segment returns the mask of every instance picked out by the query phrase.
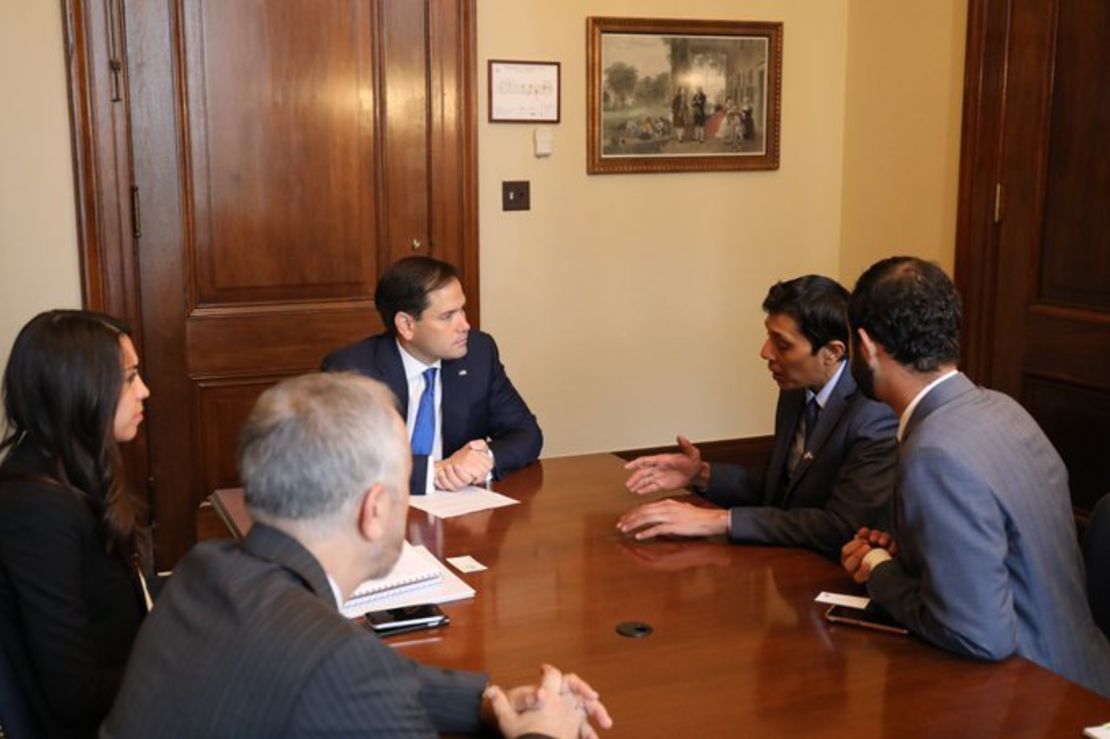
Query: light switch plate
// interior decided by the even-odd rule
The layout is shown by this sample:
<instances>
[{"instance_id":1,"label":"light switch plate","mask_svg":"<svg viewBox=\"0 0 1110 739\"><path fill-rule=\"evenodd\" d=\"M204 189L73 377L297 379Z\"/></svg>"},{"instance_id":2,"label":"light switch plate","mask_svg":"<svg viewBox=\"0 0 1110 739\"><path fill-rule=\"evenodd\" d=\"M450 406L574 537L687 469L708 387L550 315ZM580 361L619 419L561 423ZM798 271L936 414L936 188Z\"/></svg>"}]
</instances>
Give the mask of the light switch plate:
<instances>
[{"instance_id":1,"label":"light switch plate","mask_svg":"<svg viewBox=\"0 0 1110 739\"><path fill-rule=\"evenodd\" d=\"M530 181L502 181L502 207L503 211L523 211L530 210Z\"/></svg>"}]
</instances>

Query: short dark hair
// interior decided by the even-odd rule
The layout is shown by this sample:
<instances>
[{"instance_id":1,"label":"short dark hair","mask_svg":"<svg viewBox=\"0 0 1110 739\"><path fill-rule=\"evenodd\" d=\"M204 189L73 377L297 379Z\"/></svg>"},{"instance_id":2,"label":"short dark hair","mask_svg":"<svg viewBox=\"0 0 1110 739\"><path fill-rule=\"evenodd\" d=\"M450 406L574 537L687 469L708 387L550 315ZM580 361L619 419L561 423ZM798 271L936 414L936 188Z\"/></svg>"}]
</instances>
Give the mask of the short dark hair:
<instances>
[{"instance_id":1,"label":"short dark hair","mask_svg":"<svg viewBox=\"0 0 1110 739\"><path fill-rule=\"evenodd\" d=\"M80 496L104 523L107 549L128 562L135 551L136 536L143 505L125 488L120 451L112 430L123 383L120 337L129 334L127 327L109 315L79 310L53 310L39 314L21 329L13 345L3 377L3 399L8 431L0 446L0 451L27 441L52 461L51 479Z\"/></svg>"},{"instance_id":2,"label":"short dark hair","mask_svg":"<svg viewBox=\"0 0 1110 739\"><path fill-rule=\"evenodd\" d=\"M932 372L942 364L958 361L960 348L961 302L953 282L937 264L914 257L896 256L875 263L863 273L857 282L849 304L849 320L853 332L862 328L898 362L919 372Z\"/></svg>"},{"instance_id":3,"label":"short dark hair","mask_svg":"<svg viewBox=\"0 0 1110 739\"><path fill-rule=\"evenodd\" d=\"M452 280L458 279L458 270L449 263L426 256L415 256L402 259L390 266L380 277L375 292L375 302L386 331L391 334L395 332L395 315L400 312L406 313L418 319L428 304L428 294L443 287Z\"/></svg>"},{"instance_id":4,"label":"short dark hair","mask_svg":"<svg viewBox=\"0 0 1110 739\"><path fill-rule=\"evenodd\" d=\"M794 319L802 333L811 344L811 353L816 354L820 348L835 340L842 341L847 349L849 335L847 317L848 291L836 281L820 275L807 275L786 281L780 281L771 287L762 305L763 310L769 314L784 314Z\"/></svg>"}]
</instances>

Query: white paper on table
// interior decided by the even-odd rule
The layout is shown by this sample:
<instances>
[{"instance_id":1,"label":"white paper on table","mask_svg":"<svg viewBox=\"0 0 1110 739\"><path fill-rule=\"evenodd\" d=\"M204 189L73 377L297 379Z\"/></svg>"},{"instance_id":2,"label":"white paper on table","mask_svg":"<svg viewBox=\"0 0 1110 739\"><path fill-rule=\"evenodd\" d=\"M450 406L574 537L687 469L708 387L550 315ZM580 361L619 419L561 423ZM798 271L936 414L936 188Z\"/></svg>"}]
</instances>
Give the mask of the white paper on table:
<instances>
[{"instance_id":1,"label":"white paper on table","mask_svg":"<svg viewBox=\"0 0 1110 739\"><path fill-rule=\"evenodd\" d=\"M1087 727L1084 731L1084 736L1090 739L1110 739L1110 723L1098 726Z\"/></svg>"},{"instance_id":2,"label":"white paper on table","mask_svg":"<svg viewBox=\"0 0 1110 739\"><path fill-rule=\"evenodd\" d=\"M825 592L821 592L815 599L816 602L832 605L837 605L859 609L866 609L870 602L870 599L866 597L856 596L845 594Z\"/></svg>"},{"instance_id":3,"label":"white paper on table","mask_svg":"<svg viewBox=\"0 0 1110 739\"><path fill-rule=\"evenodd\" d=\"M487 567L468 555L462 555L464 556L447 557L446 561L461 572L466 573L472 573L487 570Z\"/></svg>"},{"instance_id":4,"label":"white paper on table","mask_svg":"<svg viewBox=\"0 0 1110 739\"><path fill-rule=\"evenodd\" d=\"M436 491L423 495L410 496L410 506L431 514L439 518L447 518L489 509L518 504L519 501L487 489L474 486L467 486L455 492Z\"/></svg>"},{"instance_id":5,"label":"white paper on table","mask_svg":"<svg viewBox=\"0 0 1110 739\"><path fill-rule=\"evenodd\" d=\"M351 602L345 603L340 613L349 618L355 618L373 610L385 610L429 603L439 604L474 597L476 591L468 585L423 547L414 547L435 564L440 571L440 579L431 584L388 597L378 598L372 601Z\"/></svg>"}]
</instances>

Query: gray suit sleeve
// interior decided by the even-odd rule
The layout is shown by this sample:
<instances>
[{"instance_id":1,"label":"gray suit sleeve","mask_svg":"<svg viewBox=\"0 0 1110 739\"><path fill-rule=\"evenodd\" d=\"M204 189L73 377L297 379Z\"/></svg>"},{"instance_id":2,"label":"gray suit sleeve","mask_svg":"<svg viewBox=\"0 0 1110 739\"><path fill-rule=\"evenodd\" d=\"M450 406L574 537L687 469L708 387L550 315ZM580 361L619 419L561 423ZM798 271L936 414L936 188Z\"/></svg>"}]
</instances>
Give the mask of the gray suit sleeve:
<instances>
[{"instance_id":1,"label":"gray suit sleeve","mask_svg":"<svg viewBox=\"0 0 1110 739\"><path fill-rule=\"evenodd\" d=\"M423 666L399 656L383 644L360 639L347 642L322 661L306 683L299 697L301 705L293 714L298 717L298 724L290 727L289 735L308 737L350 737L372 734L394 737L435 737L439 733L474 733L479 727L481 694L488 681L484 674L451 671Z\"/></svg>"},{"instance_id":2,"label":"gray suit sleeve","mask_svg":"<svg viewBox=\"0 0 1110 739\"><path fill-rule=\"evenodd\" d=\"M878 405L873 410L859 415L859 428L850 434L850 446L833 482L824 507L798 507L785 510L769 506L734 508L730 511L730 536L733 541L805 547L832 557L838 556L840 549L861 526L885 526L897 463L894 417Z\"/></svg>"},{"instance_id":3,"label":"gray suit sleeve","mask_svg":"<svg viewBox=\"0 0 1110 739\"><path fill-rule=\"evenodd\" d=\"M876 566L868 583L869 596L915 634L942 648L982 659L1001 660L1017 650L1017 627L1006 564L1008 548L1004 516L988 486L945 449L919 448L903 458L902 495L905 537L896 543L905 549L893 560Z\"/></svg>"}]
</instances>

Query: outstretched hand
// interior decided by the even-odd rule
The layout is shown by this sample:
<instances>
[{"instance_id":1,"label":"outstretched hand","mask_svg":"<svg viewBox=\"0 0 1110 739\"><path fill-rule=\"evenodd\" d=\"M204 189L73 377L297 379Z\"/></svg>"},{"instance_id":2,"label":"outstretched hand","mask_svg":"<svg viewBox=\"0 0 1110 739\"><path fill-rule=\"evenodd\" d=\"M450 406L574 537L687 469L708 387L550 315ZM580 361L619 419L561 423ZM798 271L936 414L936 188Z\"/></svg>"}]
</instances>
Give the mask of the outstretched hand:
<instances>
[{"instance_id":1,"label":"outstretched hand","mask_svg":"<svg viewBox=\"0 0 1110 739\"><path fill-rule=\"evenodd\" d=\"M626 464L625 469L632 470L632 474L626 482L626 486L632 493L640 495L662 491L680 489L693 483L704 484L708 482L708 465L702 462L700 451L686 438L680 435L676 439L680 449L679 453L669 453L640 457Z\"/></svg>"}]
</instances>

